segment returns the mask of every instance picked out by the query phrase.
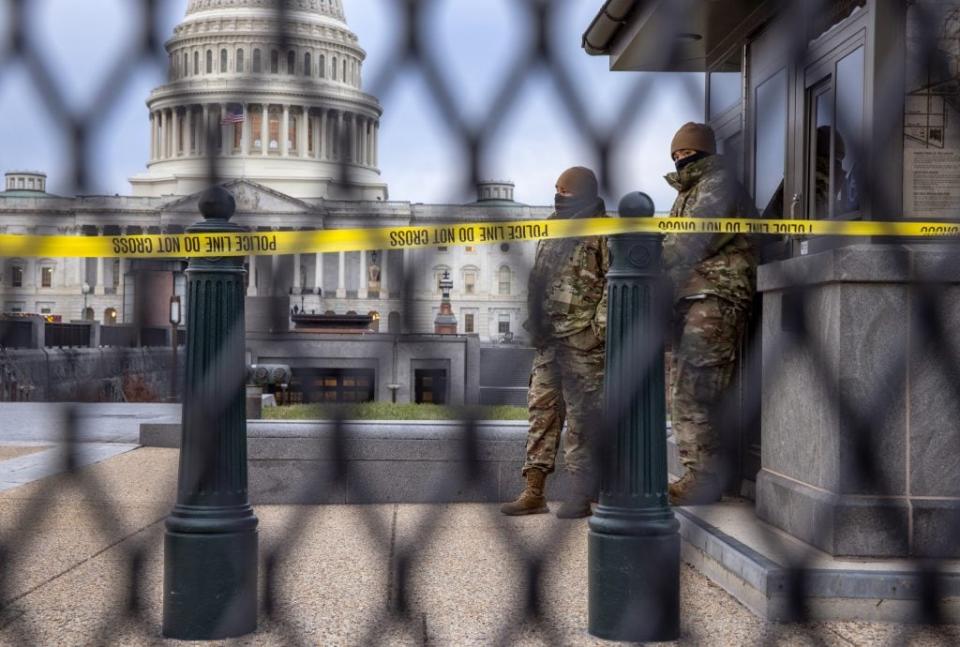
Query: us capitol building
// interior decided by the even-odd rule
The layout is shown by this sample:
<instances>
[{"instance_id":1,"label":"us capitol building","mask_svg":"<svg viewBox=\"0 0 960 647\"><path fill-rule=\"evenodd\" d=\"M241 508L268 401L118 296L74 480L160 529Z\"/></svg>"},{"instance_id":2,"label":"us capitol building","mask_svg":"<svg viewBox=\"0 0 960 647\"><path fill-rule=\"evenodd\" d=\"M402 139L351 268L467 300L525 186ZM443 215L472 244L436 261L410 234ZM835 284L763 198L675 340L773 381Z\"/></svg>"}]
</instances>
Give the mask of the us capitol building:
<instances>
[{"instance_id":1,"label":"us capitol building","mask_svg":"<svg viewBox=\"0 0 960 647\"><path fill-rule=\"evenodd\" d=\"M186 15L166 45L169 56L169 80L148 97L150 153L146 171L131 178L132 195L59 197L46 192L46 176L39 172L7 172L0 200L0 231L11 233L66 234L81 236L180 232L199 219L198 195L204 188L209 156L216 156L221 177L238 202L235 221L255 230L327 229L434 224L445 222L546 218L552 209L516 204L511 182L481 182L476 203L456 205L391 202L377 166L381 109L378 99L362 90L364 52L346 22L341 0L287 0L289 42L282 48L275 44L278 28L270 0L191 0ZM454 285L451 295L458 334L477 334L483 343L523 337L527 275L533 260L532 244L506 244L402 251L311 254L248 258L248 297L316 314L372 314L380 332L431 333L440 303L439 279L447 272ZM165 325L170 294L184 291L183 263L116 259L28 258L6 260L0 284L4 312L29 312L58 315L65 321L90 318L106 324L133 322L135 308L146 325ZM403 314L403 290L413 311ZM404 281L405 272L413 272L414 280Z\"/></svg>"}]
</instances>

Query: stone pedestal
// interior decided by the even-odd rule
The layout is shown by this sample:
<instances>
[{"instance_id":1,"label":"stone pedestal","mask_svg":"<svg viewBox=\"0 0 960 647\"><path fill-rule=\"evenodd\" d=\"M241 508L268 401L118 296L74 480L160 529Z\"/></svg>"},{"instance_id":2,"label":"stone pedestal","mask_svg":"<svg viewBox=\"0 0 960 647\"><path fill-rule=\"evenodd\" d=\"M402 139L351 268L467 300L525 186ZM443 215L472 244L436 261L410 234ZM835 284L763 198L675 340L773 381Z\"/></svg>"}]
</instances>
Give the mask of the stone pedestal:
<instances>
[{"instance_id":1,"label":"stone pedestal","mask_svg":"<svg viewBox=\"0 0 960 647\"><path fill-rule=\"evenodd\" d=\"M762 469L757 478L757 513L760 518L835 556L892 557L912 555L960 557L960 544L948 529L960 521L960 389L950 357L960 348L960 269L955 246L933 245L856 245L760 267L758 287L763 294L762 344L765 359L762 401ZM939 325L949 344L933 344L923 323L932 313L920 313L924 289L940 297ZM811 343L802 344L804 329Z\"/></svg>"}]
</instances>

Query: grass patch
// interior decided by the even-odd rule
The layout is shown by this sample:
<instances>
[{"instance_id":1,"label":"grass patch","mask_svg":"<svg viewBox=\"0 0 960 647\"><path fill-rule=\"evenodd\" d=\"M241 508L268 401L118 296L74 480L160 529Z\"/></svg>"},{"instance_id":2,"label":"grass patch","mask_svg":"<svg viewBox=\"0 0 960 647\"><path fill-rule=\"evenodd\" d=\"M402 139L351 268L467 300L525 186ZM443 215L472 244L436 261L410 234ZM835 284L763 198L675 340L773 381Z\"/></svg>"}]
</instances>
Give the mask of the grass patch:
<instances>
[{"instance_id":1,"label":"grass patch","mask_svg":"<svg viewBox=\"0 0 960 647\"><path fill-rule=\"evenodd\" d=\"M527 420L527 411L526 407L510 406L478 406L460 407L425 404L397 404L381 402L372 402L350 405L302 404L277 407L265 407L262 412L263 419L302 420L327 420L339 417L349 420L457 420L470 417L481 420Z\"/></svg>"}]
</instances>

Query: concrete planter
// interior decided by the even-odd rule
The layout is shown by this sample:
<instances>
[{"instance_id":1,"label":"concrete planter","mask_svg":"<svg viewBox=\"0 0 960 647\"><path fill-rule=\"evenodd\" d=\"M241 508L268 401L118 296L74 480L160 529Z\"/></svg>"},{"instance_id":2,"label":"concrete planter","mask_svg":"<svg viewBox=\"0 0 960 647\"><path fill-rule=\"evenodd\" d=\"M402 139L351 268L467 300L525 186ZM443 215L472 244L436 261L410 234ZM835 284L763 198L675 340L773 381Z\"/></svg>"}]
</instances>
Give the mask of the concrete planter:
<instances>
[{"instance_id":1,"label":"concrete planter","mask_svg":"<svg viewBox=\"0 0 960 647\"><path fill-rule=\"evenodd\" d=\"M253 503L264 504L482 502L512 501L523 485L520 473L524 457L527 423L523 421L486 421L477 423L475 453L477 460L473 465L466 461L465 431L462 423L455 421L353 421L344 423L339 448L334 425L327 421L267 421L249 420L247 427L250 496ZM180 424L143 424L140 428L140 443L145 446L176 448L180 441ZM556 501L566 495L567 485L561 459L557 472L548 479L548 497Z\"/></svg>"}]
</instances>

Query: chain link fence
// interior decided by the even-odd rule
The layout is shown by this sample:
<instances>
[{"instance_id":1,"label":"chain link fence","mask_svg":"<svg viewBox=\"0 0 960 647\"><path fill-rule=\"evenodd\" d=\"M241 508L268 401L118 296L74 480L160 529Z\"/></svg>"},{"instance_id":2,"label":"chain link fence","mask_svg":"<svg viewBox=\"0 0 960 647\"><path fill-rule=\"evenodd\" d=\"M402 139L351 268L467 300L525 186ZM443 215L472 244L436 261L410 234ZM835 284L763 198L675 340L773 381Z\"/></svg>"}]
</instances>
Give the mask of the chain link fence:
<instances>
[{"instance_id":1,"label":"chain link fence","mask_svg":"<svg viewBox=\"0 0 960 647\"><path fill-rule=\"evenodd\" d=\"M639 187L618 186L610 168L628 143L623 133L644 126L644 114L663 80L655 74L640 74L612 119L600 125L590 112L598 98L584 95L560 52L573 46L554 37L565 1L519 0L513 4L528 26L486 111L474 120L433 49L429 48L429 18L439 4L432 0L396 0L398 21L392 28L393 48L365 90L389 108L398 80L409 70L423 77L425 91L420 100L433 104L461 156L459 188L473 188L481 177L485 154L519 104L523 89L538 77L550 80L575 137L590 143L604 195L619 196ZM887 261L909 276L922 272L911 298L909 324L919 343L912 347L891 345L883 374L873 377L881 387L852 400L838 391L817 405L853 428L847 462L840 467L859 491L893 499L901 496L883 468L885 450L875 431L904 404L890 393L906 393L913 353L922 352L924 364L941 375L955 401L960 401L960 350L951 329L955 304L942 277L953 275L958 251L952 242L936 241L942 253L938 266L913 268L907 255L889 254ZM13 65L23 66L59 130L46 134L68 144L70 176L78 194L91 186L99 162L91 140L105 122L97 116L112 114L132 80L147 67L168 65L161 25L162 2L139 0L140 21L128 26L128 44L84 110L72 105L29 27L34 5L23 0L6 0L0 9L8 13L7 30L0 53L0 84ZM398 631L402 641L426 644L425 614L416 601L417 571L427 567L424 556L451 511L448 506L430 505L411 534L398 536L396 526L375 507L358 506L359 523L388 573L388 597L357 631L356 644L378 644L387 631ZM584 532L580 525L557 523L546 540L533 537L519 524L503 523L493 505L486 508L513 570L512 587L501 594L516 600L517 616L497 619L493 645L539 640L542 644L566 644L555 610L545 603L545 574L555 546L567 545L570 534ZM135 535L111 547L119 552L111 582L116 608L93 624L88 645L161 643L144 580L145 565L163 551L144 535ZM290 569L312 531L312 517L297 507L271 535L277 539L261 547L262 611L265 629L283 644L310 644L315 639L303 633L296 600L285 589L284 568ZM12 645L43 644L31 622L23 621L20 605L28 593L16 584L28 561L33 532L47 511L33 505L5 521L0 533L0 635ZM958 638L943 611L951 596L946 579L951 564L940 555L916 555L904 561L904 578L916 578L919 594L906 613L910 621L889 635L889 644L957 644ZM786 584L791 622L771 626L757 640L766 644L836 644L836 637L814 621L809 610L811 580L819 574L816 549L802 555L783 545L780 552L794 555ZM123 512L113 504L110 489L77 464L81 450L76 413L67 408L62 424L66 479L42 481L35 500L55 499L66 485L101 503L90 521L111 537L123 522ZM814 332L811 322L824 315L812 288L793 288L783 307L783 339L793 351L802 349L822 383L833 384L832 352ZM842 2L808 1L767 3L789 19L776 23L778 44L791 63L803 62L811 36L805 29L785 29L783 25L819 25ZM443 500L446 489L483 487L477 420L466 411L456 433L460 467L437 484L437 500ZM350 486L363 490L363 481L345 457L349 440L344 419L336 419L331 443L318 441L318 451L331 452L333 469L315 475L305 495ZM757 388L731 389L713 419L721 438L738 438L744 425L757 425L761 415L761 390ZM780 373L791 370L783 348L762 342L758 331L743 342L741 376L761 376L764 387L776 384ZM667 21L651 67L666 69L679 65L681 40L670 38L697 3L690 0L660 3ZM865 173L858 180L862 201L876 213L894 219L901 208L890 196L891 177ZM950 67L945 53L933 46L939 36L940 20L923 5L916 5L932 70ZM879 81L874 116L881 123L896 122L902 108L903 90ZM277 48L282 52L290 44L293 2L275 2ZM686 74L678 87L677 99L702 110L701 78ZM411 316L418 271L434 263L405 267L402 314ZM910 537L909 520L891 508L881 525L902 538ZM634 391L640 398L656 348L637 361ZM223 156L207 156L207 184L216 185L224 179ZM873 142L847 137L846 151L860 160L871 157ZM714 645L710 636L697 635L695 618L684 618L685 642ZM960 515L952 515L940 527L944 537L960 537ZM203 415L216 420L229 403L211 401ZM725 448L729 475L739 471L736 448ZM942 432L960 443L957 422L944 419ZM289 328L289 311L274 311L277 329ZM252 86L229 101L244 104L258 89ZM216 128L207 128L207 150L215 150ZM223 370L211 369L207 380L225 380ZM317 80L297 76L306 93ZM352 168L340 164L341 181L348 182ZM944 214L955 219L960 205L950 205ZM597 446L609 453L609 443L597 438ZM339 145L345 150L350 143L344 131ZM659 178L637 178L640 187ZM527 276L531 267L520 267L516 276ZM415 329L415 322L407 319L404 329Z\"/></svg>"}]
</instances>

